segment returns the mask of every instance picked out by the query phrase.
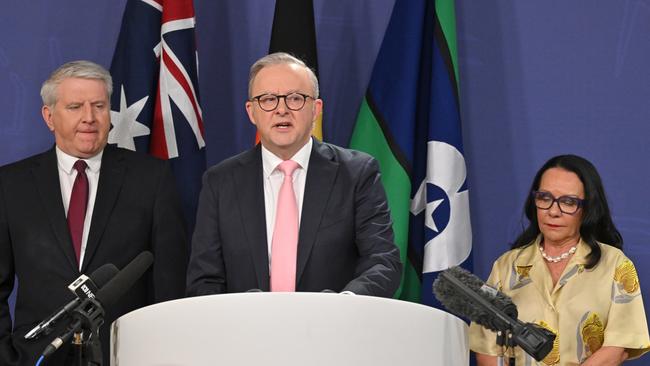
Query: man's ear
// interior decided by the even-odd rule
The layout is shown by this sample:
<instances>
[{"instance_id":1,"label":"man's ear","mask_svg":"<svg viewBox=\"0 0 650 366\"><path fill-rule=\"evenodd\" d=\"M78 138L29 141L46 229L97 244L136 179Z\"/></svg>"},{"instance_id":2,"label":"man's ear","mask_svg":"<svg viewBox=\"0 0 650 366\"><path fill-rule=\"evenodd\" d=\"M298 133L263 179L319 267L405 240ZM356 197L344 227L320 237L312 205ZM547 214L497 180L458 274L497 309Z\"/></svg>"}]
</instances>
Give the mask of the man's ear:
<instances>
[{"instance_id":1,"label":"man's ear","mask_svg":"<svg viewBox=\"0 0 650 366\"><path fill-rule=\"evenodd\" d=\"M257 126L253 112L254 105L253 104L251 101L247 101L245 107L250 121L253 125Z\"/></svg>"},{"instance_id":2,"label":"man's ear","mask_svg":"<svg viewBox=\"0 0 650 366\"><path fill-rule=\"evenodd\" d=\"M41 110L43 119L50 130L50 131L54 131L54 125L52 119L52 115L53 111L49 106L45 105L44 105Z\"/></svg>"},{"instance_id":3,"label":"man's ear","mask_svg":"<svg viewBox=\"0 0 650 366\"><path fill-rule=\"evenodd\" d=\"M322 99L315 99L313 105L312 111L313 117L312 115L312 120L314 123L317 119L322 113L323 106L323 102Z\"/></svg>"}]
</instances>

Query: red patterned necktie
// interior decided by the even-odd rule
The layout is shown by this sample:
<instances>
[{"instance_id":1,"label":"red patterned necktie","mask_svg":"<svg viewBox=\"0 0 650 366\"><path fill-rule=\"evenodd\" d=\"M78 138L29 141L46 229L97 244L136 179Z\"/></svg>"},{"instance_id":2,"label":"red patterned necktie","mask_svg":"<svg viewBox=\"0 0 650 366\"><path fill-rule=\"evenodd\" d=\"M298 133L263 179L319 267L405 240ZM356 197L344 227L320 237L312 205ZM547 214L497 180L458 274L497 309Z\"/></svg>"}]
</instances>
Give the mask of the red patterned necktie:
<instances>
[{"instance_id":1,"label":"red patterned necktie","mask_svg":"<svg viewBox=\"0 0 650 366\"><path fill-rule=\"evenodd\" d=\"M87 167L86 161L79 160L74 163L73 168L78 171L74 182L69 203L68 214L67 216L68 226L77 260L79 263L80 256L85 216L87 207L89 186L87 177L85 171Z\"/></svg>"},{"instance_id":2,"label":"red patterned necktie","mask_svg":"<svg viewBox=\"0 0 650 366\"><path fill-rule=\"evenodd\" d=\"M275 223L272 240L271 257L271 291L280 291L291 292L295 291L297 254L298 234L298 209L293 187L292 173L300 165L292 160L287 160L278 165L278 169L284 173L284 179L279 192L276 214Z\"/></svg>"}]
</instances>

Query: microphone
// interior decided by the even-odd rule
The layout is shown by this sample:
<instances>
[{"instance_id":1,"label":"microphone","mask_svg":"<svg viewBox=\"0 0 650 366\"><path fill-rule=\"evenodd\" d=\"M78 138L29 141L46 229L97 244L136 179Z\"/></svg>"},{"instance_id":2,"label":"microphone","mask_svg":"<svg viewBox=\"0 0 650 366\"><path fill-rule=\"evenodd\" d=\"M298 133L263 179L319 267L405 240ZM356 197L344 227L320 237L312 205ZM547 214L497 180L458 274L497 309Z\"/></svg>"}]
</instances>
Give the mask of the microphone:
<instances>
[{"instance_id":1,"label":"microphone","mask_svg":"<svg viewBox=\"0 0 650 366\"><path fill-rule=\"evenodd\" d=\"M478 323L493 331L497 331L507 329L507 321L498 317L485 310L484 308L478 307L471 301L475 294L492 305L509 317L516 319L518 316L518 310L512 299L494 288L486 284L475 275L460 267L456 266L448 269L440 274L434 283L433 288L434 293L440 302L447 308L460 315ZM465 297L458 295L458 286L453 281L457 280L469 290ZM467 299L468 295L471 299Z\"/></svg>"},{"instance_id":2,"label":"microphone","mask_svg":"<svg viewBox=\"0 0 650 366\"><path fill-rule=\"evenodd\" d=\"M97 292L93 298L88 298L82 301L73 311L73 316L75 320L62 335L54 339L45 349L42 354L42 358L46 358L57 350L71 338L73 334L79 332L82 328L94 330L103 324L104 308L113 305L144 273L149 268L153 262L153 256L149 251L144 251L137 256L102 287Z\"/></svg>"},{"instance_id":3,"label":"microphone","mask_svg":"<svg viewBox=\"0 0 650 366\"><path fill-rule=\"evenodd\" d=\"M53 313L28 332L24 337L26 339L33 339L39 337L42 333L46 334L50 332L55 323L64 316L69 314L85 299L90 298L94 298L99 288L103 286L118 273L117 267L109 263L98 268L88 276L82 274L76 280L71 283L68 287L77 297L64 306Z\"/></svg>"},{"instance_id":4,"label":"microphone","mask_svg":"<svg viewBox=\"0 0 650 366\"><path fill-rule=\"evenodd\" d=\"M104 286L100 289L96 295L96 300L105 307L113 305L127 290L131 288L136 281L140 278L151 265L154 259L152 253L148 251L144 251L137 256Z\"/></svg>"},{"instance_id":5,"label":"microphone","mask_svg":"<svg viewBox=\"0 0 650 366\"><path fill-rule=\"evenodd\" d=\"M485 284L474 275L458 267L454 267L440 273L433 285L433 291L437 299L451 312L457 315L468 318L476 323L494 331L511 332L513 342L538 361L542 360L552 349L555 334L533 323L524 323L518 320L516 307L508 296L493 289L494 292L482 289Z\"/></svg>"}]
</instances>

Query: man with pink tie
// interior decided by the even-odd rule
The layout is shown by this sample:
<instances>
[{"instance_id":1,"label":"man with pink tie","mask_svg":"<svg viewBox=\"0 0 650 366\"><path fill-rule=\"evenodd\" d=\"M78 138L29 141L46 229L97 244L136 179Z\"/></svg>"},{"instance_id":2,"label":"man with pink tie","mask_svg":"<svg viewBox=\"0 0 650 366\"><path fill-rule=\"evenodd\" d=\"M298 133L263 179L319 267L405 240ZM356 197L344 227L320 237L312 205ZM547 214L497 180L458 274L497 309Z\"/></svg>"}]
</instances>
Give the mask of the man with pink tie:
<instances>
[{"instance_id":1,"label":"man with pink tie","mask_svg":"<svg viewBox=\"0 0 650 366\"><path fill-rule=\"evenodd\" d=\"M323 101L318 98L318 81L314 73L300 60L285 53L275 53L259 59L250 69L248 98L246 110L260 137L260 143L252 149L230 158L209 169L204 175L188 271L187 290L191 296L247 291L251 289L266 291L306 291L317 292L325 290L375 296L392 297L399 285L402 267L398 249L394 243L391 219L376 160L366 154L321 142L311 137L313 126L323 107Z\"/></svg>"}]
</instances>

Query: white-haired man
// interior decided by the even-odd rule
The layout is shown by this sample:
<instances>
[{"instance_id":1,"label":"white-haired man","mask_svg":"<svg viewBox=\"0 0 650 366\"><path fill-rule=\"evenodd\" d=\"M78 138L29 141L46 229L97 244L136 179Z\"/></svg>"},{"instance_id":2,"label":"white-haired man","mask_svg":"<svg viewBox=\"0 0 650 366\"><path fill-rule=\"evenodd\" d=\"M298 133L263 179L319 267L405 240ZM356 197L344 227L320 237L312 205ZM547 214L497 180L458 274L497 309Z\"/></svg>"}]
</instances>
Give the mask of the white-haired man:
<instances>
[{"instance_id":1,"label":"white-haired man","mask_svg":"<svg viewBox=\"0 0 650 366\"><path fill-rule=\"evenodd\" d=\"M54 134L55 146L45 152L0 168L0 365L34 365L45 346L65 329L66 323L61 320L51 335L34 340L24 340L25 333L73 297L66 287L82 273L89 274L108 262L121 269L142 251L152 251L155 257L153 268L113 305L106 309L105 324L100 332L104 363L108 365L108 325L122 314L149 304L183 296L187 253L185 229L180 206L171 171L166 162L141 154L107 145L110 117L111 76L103 67L88 61L73 61L60 66L43 84L41 94L43 100L42 115L47 126ZM61 365L69 363L68 347L64 347L54 354L46 364ZM15 276L18 280L14 325L9 317L8 298L14 286Z\"/></svg>"}]
</instances>

